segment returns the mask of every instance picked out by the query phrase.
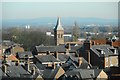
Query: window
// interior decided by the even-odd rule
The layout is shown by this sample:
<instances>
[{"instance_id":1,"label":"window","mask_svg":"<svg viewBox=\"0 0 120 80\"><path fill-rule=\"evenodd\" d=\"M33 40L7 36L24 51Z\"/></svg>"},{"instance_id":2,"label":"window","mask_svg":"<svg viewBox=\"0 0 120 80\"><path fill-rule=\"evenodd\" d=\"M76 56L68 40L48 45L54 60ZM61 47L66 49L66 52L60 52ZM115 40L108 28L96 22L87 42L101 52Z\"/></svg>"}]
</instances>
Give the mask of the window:
<instances>
[{"instance_id":1,"label":"window","mask_svg":"<svg viewBox=\"0 0 120 80\"><path fill-rule=\"evenodd\" d=\"M58 34L58 38L63 38L63 34Z\"/></svg>"},{"instance_id":2,"label":"window","mask_svg":"<svg viewBox=\"0 0 120 80\"><path fill-rule=\"evenodd\" d=\"M63 34L61 34L61 38L63 38Z\"/></svg>"},{"instance_id":3,"label":"window","mask_svg":"<svg viewBox=\"0 0 120 80\"><path fill-rule=\"evenodd\" d=\"M109 66L108 59L107 57L105 58L106 62L106 67L108 67Z\"/></svg>"},{"instance_id":4,"label":"window","mask_svg":"<svg viewBox=\"0 0 120 80\"><path fill-rule=\"evenodd\" d=\"M112 57L109 57L110 61L110 66L113 66L112 61Z\"/></svg>"},{"instance_id":5,"label":"window","mask_svg":"<svg viewBox=\"0 0 120 80\"><path fill-rule=\"evenodd\" d=\"M58 34L58 38L60 38L60 34Z\"/></svg>"}]
</instances>

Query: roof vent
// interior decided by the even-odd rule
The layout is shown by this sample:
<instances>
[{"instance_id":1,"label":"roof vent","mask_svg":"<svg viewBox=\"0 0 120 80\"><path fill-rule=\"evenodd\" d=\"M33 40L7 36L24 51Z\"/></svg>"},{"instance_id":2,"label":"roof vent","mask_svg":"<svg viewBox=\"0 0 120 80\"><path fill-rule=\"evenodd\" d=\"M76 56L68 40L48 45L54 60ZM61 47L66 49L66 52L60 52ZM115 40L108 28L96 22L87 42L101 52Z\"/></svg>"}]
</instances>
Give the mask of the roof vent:
<instances>
[{"instance_id":1,"label":"roof vent","mask_svg":"<svg viewBox=\"0 0 120 80\"><path fill-rule=\"evenodd\" d=\"M101 49L101 54L105 54L106 53L102 50Z\"/></svg>"}]
</instances>

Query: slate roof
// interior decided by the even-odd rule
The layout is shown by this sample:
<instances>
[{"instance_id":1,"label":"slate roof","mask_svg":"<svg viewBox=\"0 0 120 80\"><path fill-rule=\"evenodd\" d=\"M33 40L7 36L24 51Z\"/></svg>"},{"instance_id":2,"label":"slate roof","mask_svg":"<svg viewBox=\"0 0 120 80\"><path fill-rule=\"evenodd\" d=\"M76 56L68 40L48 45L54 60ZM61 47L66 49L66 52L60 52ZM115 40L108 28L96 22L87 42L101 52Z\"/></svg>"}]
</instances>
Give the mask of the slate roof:
<instances>
[{"instance_id":1,"label":"slate roof","mask_svg":"<svg viewBox=\"0 0 120 80\"><path fill-rule=\"evenodd\" d=\"M47 62L61 62L54 57L55 56L50 55L38 55L34 56L42 63Z\"/></svg>"},{"instance_id":2,"label":"slate roof","mask_svg":"<svg viewBox=\"0 0 120 80\"><path fill-rule=\"evenodd\" d=\"M55 51L60 53L61 52L66 52L65 46L64 45L60 46L35 46L35 48L38 54L40 52L45 52L49 51L53 53L55 52ZM79 49L83 46L81 45L79 46L71 46L71 49L69 51L70 53L74 52L79 51Z\"/></svg>"},{"instance_id":3,"label":"slate roof","mask_svg":"<svg viewBox=\"0 0 120 80\"><path fill-rule=\"evenodd\" d=\"M28 51L24 52L19 52L15 55L20 59L25 58L25 55L27 55L32 58L33 58L33 56L32 52Z\"/></svg>"},{"instance_id":4,"label":"slate roof","mask_svg":"<svg viewBox=\"0 0 120 80\"><path fill-rule=\"evenodd\" d=\"M62 68L66 71L75 69L76 68L78 67L72 62L70 63L66 63L62 64Z\"/></svg>"},{"instance_id":5,"label":"slate roof","mask_svg":"<svg viewBox=\"0 0 120 80\"><path fill-rule=\"evenodd\" d=\"M78 68L77 64L78 66L78 57L71 56L66 62L66 63L61 66L66 70L71 70L76 68L83 69L87 69L89 68L87 67L92 68L92 65L90 64L82 57L82 63Z\"/></svg>"},{"instance_id":6,"label":"slate roof","mask_svg":"<svg viewBox=\"0 0 120 80\"><path fill-rule=\"evenodd\" d=\"M77 66L74 61L73 62L70 58L65 62L67 63L62 64L62 67L65 71L70 70L77 68Z\"/></svg>"},{"instance_id":7,"label":"slate roof","mask_svg":"<svg viewBox=\"0 0 120 80\"><path fill-rule=\"evenodd\" d=\"M101 71L103 69L74 69L70 71L68 71L65 73L67 76L67 77L72 75L72 76L76 75L77 76L81 79L92 79L97 77Z\"/></svg>"},{"instance_id":8,"label":"slate roof","mask_svg":"<svg viewBox=\"0 0 120 80\"><path fill-rule=\"evenodd\" d=\"M94 69L94 71L95 77L99 77L98 76L102 70L103 69Z\"/></svg>"},{"instance_id":9,"label":"slate roof","mask_svg":"<svg viewBox=\"0 0 120 80\"><path fill-rule=\"evenodd\" d=\"M116 48L117 52L116 54L115 54L109 49L114 49L112 46L108 45L93 45L91 49L92 51L100 57L113 55L119 55L118 54L118 50ZM104 55L99 52L98 50L103 50L104 54Z\"/></svg>"},{"instance_id":10,"label":"slate roof","mask_svg":"<svg viewBox=\"0 0 120 80\"><path fill-rule=\"evenodd\" d=\"M92 66L88 63L82 63L79 68L82 69L87 69L88 67L91 68Z\"/></svg>"},{"instance_id":11,"label":"slate roof","mask_svg":"<svg viewBox=\"0 0 120 80\"><path fill-rule=\"evenodd\" d=\"M71 48L70 52L75 52L80 50L80 48L84 45L81 45L77 46L71 46Z\"/></svg>"},{"instance_id":12,"label":"slate roof","mask_svg":"<svg viewBox=\"0 0 120 80\"><path fill-rule=\"evenodd\" d=\"M60 67L59 65L58 67L57 67L53 70L51 72L49 76L49 78L53 79L57 73Z\"/></svg>"},{"instance_id":13,"label":"slate roof","mask_svg":"<svg viewBox=\"0 0 120 80\"><path fill-rule=\"evenodd\" d=\"M65 62L69 59L69 55L63 54L58 54L58 59L61 61L65 61Z\"/></svg>"},{"instance_id":14,"label":"slate roof","mask_svg":"<svg viewBox=\"0 0 120 80\"><path fill-rule=\"evenodd\" d=\"M2 70L0 67L0 80L10 80L6 78L8 78L8 77Z\"/></svg>"},{"instance_id":15,"label":"slate roof","mask_svg":"<svg viewBox=\"0 0 120 80\"><path fill-rule=\"evenodd\" d=\"M63 46L37 46L35 47L38 53L39 52L47 52L45 51L56 52L54 51L59 52L65 52L65 47Z\"/></svg>"},{"instance_id":16,"label":"slate roof","mask_svg":"<svg viewBox=\"0 0 120 80\"><path fill-rule=\"evenodd\" d=\"M80 57L75 57L71 55L70 58L71 60L77 63L78 63L78 58ZM82 63L88 63L83 57L82 58Z\"/></svg>"},{"instance_id":17,"label":"slate roof","mask_svg":"<svg viewBox=\"0 0 120 80\"><path fill-rule=\"evenodd\" d=\"M0 80L1 80L3 75L3 72L0 68Z\"/></svg>"},{"instance_id":18,"label":"slate roof","mask_svg":"<svg viewBox=\"0 0 120 80\"><path fill-rule=\"evenodd\" d=\"M48 79L49 76L52 70L53 69L45 69L42 74L44 74L41 76L45 79Z\"/></svg>"},{"instance_id":19,"label":"slate roof","mask_svg":"<svg viewBox=\"0 0 120 80\"><path fill-rule=\"evenodd\" d=\"M84 79L93 79L95 77L94 74L94 70L90 70L83 69L79 70L80 72L81 78Z\"/></svg>"},{"instance_id":20,"label":"slate roof","mask_svg":"<svg viewBox=\"0 0 120 80\"><path fill-rule=\"evenodd\" d=\"M43 78L46 79L52 79L53 80L55 77L60 68L63 68L59 66L58 66L54 69L45 69L43 72Z\"/></svg>"},{"instance_id":21,"label":"slate roof","mask_svg":"<svg viewBox=\"0 0 120 80\"><path fill-rule=\"evenodd\" d=\"M39 70L43 70L47 67L46 66L40 63L37 63L35 64Z\"/></svg>"},{"instance_id":22,"label":"slate roof","mask_svg":"<svg viewBox=\"0 0 120 80\"><path fill-rule=\"evenodd\" d=\"M12 66L8 66L7 69L7 75L10 77L21 78L30 77L30 74L21 66L20 65L18 66L10 65Z\"/></svg>"}]
</instances>

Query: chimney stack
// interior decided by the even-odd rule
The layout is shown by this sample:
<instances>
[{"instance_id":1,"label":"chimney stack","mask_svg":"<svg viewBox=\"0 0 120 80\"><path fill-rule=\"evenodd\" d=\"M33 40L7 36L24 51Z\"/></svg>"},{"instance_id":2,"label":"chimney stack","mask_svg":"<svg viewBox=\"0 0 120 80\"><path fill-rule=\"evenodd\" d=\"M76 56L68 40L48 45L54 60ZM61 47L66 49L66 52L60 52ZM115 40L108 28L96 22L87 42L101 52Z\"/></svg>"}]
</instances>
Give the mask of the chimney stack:
<instances>
[{"instance_id":1,"label":"chimney stack","mask_svg":"<svg viewBox=\"0 0 120 80\"><path fill-rule=\"evenodd\" d=\"M19 64L18 60L15 64L15 66L18 66Z\"/></svg>"},{"instance_id":2,"label":"chimney stack","mask_svg":"<svg viewBox=\"0 0 120 80\"><path fill-rule=\"evenodd\" d=\"M52 68L55 69L56 67L55 63L53 61L52 66Z\"/></svg>"},{"instance_id":3,"label":"chimney stack","mask_svg":"<svg viewBox=\"0 0 120 80\"><path fill-rule=\"evenodd\" d=\"M46 54L49 55L50 53L50 51L47 51Z\"/></svg>"},{"instance_id":4,"label":"chimney stack","mask_svg":"<svg viewBox=\"0 0 120 80\"><path fill-rule=\"evenodd\" d=\"M71 47L69 43L67 44L66 45L65 50L66 48L66 53L64 54L69 54L69 50L71 50Z\"/></svg>"},{"instance_id":5,"label":"chimney stack","mask_svg":"<svg viewBox=\"0 0 120 80\"><path fill-rule=\"evenodd\" d=\"M2 71L5 73L7 73L7 66L8 65L4 64L2 66Z\"/></svg>"},{"instance_id":6,"label":"chimney stack","mask_svg":"<svg viewBox=\"0 0 120 80\"><path fill-rule=\"evenodd\" d=\"M78 60L78 68L82 63L82 57L79 57Z\"/></svg>"},{"instance_id":7,"label":"chimney stack","mask_svg":"<svg viewBox=\"0 0 120 80\"><path fill-rule=\"evenodd\" d=\"M58 60L58 52L55 51L54 53L54 57Z\"/></svg>"},{"instance_id":8,"label":"chimney stack","mask_svg":"<svg viewBox=\"0 0 120 80\"><path fill-rule=\"evenodd\" d=\"M35 67L33 67L31 71L31 74L34 75L35 75Z\"/></svg>"},{"instance_id":9,"label":"chimney stack","mask_svg":"<svg viewBox=\"0 0 120 80\"><path fill-rule=\"evenodd\" d=\"M30 71L30 65L29 56L27 55L25 55L25 69L28 71Z\"/></svg>"},{"instance_id":10,"label":"chimney stack","mask_svg":"<svg viewBox=\"0 0 120 80\"><path fill-rule=\"evenodd\" d=\"M110 38L106 38L106 44L111 45L109 46L113 46L113 42Z\"/></svg>"},{"instance_id":11,"label":"chimney stack","mask_svg":"<svg viewBox=\"0 0 120 80\"><path fill-rule=\"evenodd\" d=\"M90 65L90 51L86 52L88 53L88 62Z\"/></svg>"},{"instance_id":12,"label":"chimney stack","mask_svg":"<svg viewBox=\"0 0 120 80\"><path fill-rule=\"evenodd\" d=\"M95 41L92 41L92 45L95 45Z\"/></svg>"},{"instance_id":13,"label":"chimney stack","mask_svg":"<svg viewBox=\"0 0 120 80\"><path fill-rule=\"evenodd\" d=\"M68 49L71 50L71 46L69 42Z\"/></svg>"},{"instance_id":14,"label":"chimney stack","mask_svg":"<svg viewBox=\"0 0 120 80\"><path fill-rule=\"evenodd\" d=\"M87 39L84 41L84 49L85 51L90 50L91 46L92 48L92 44L91 40Z\"/></svg>"}]
</instances>

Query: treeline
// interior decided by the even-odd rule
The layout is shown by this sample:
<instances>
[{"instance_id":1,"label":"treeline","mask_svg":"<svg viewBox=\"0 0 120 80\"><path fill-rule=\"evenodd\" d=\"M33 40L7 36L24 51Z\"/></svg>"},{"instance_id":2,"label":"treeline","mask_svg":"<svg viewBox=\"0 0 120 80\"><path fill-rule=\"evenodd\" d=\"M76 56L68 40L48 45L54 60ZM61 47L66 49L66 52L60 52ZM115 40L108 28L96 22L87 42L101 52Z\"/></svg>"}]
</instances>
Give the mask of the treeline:
<instances>
[{"instance_id":1,"label":"treeline","mask_svg":"<svg viewBox=\"0 0 120 80\"><path fill-rule=\"evenodd\" d=\"M5 40L10 40L16 43L17 43L21 44L24 49L26 50L30 50L31 48L32 47L38 45L54 45L54 38L50 36L48 36L44 33L46 32L39 31L35 31L30 29L24 29L12 28L8 28L10 29L3 30L2 33L2 39Z\"/></svg>"}]
</instances>

